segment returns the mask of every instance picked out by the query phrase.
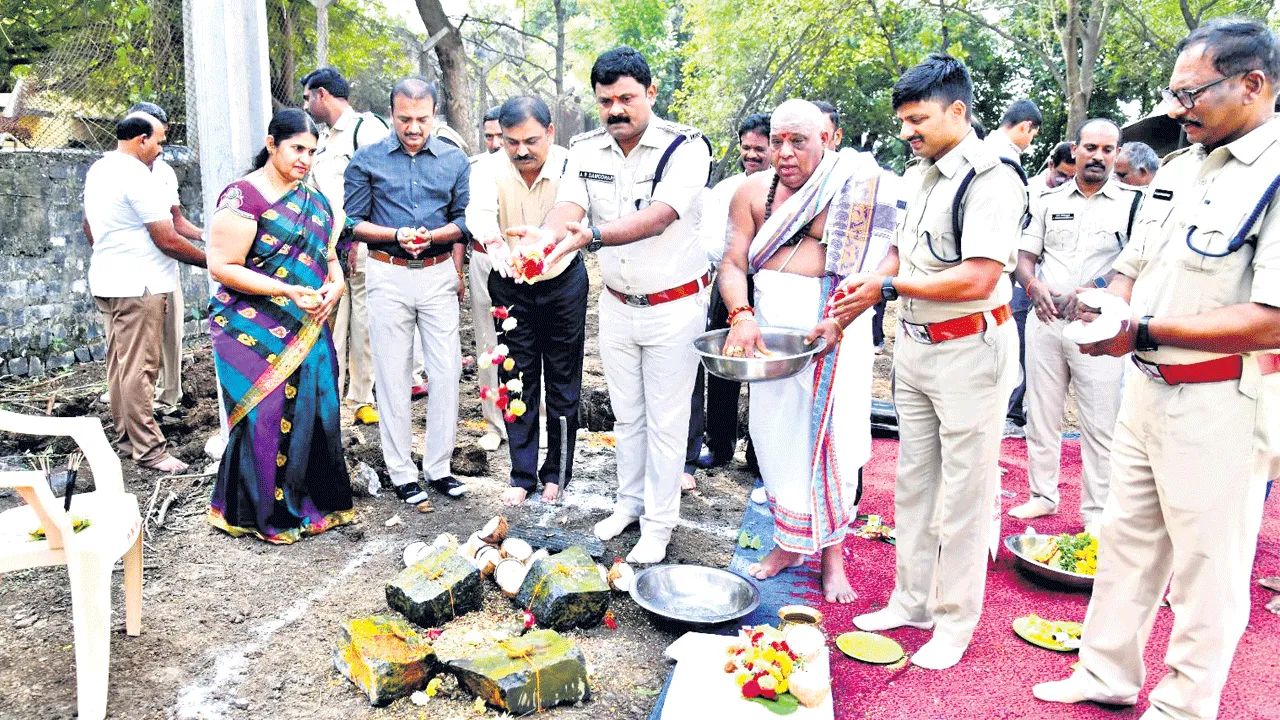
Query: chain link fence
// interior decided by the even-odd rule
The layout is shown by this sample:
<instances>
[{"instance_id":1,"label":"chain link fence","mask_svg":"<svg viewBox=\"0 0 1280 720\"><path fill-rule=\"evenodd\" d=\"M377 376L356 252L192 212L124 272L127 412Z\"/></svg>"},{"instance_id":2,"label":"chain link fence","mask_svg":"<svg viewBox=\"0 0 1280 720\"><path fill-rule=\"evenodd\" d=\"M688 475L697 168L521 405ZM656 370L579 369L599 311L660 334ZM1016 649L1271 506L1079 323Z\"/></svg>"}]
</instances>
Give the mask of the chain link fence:
<instances>
[{"instance_id":1,"label":"chain link fence","mask_svg":"<svg viewBox=\"0 0 1280 720\"><path fill-rule=\"evenodd\" d=\"M81 148L100 151L115 148L115 125L133 103L145 100L160 105L169 114L168 144L182 146L194 135L188 125L187 75L184 66L183 0L137 0L121 12L85 24L20 72L0 122L0 148L17 149Z\"/></svg>"}]
</instances>

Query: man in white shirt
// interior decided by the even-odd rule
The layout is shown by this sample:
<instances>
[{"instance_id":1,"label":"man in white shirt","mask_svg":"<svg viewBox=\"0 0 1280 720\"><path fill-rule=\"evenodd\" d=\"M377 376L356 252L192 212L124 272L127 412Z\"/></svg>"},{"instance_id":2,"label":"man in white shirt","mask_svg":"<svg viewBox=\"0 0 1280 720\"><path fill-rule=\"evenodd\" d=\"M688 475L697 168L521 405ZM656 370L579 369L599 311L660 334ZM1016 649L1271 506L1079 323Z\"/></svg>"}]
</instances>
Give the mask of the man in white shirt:
<instances>
[{"instance_id":1,"label":"man in white shirt","mask_svg":"<svg viewBox=\"0 0 1280 720\"><path fill-rule=\"evenodd\" d=\"M344 188L343 173L357 149L379 142L391 133L386 122L373 113L358 113L348 103L349 85L335 68L325 67L311 72L302 79L304 109L318 122L326 126L319 140L311 176L336 213L343 212ZM378 422L379 417L374 407L374 373L368 326L365 265L368 249L364 243L353 243L346 270L348 288L340 300L334 316L333 339L338 361L338 387L341 394L349 371L350 381L344 398L359 405L355 411L355 422L370 424Z\"/></svg>"},{"instance_id":2,"label":"man in white shirt","mask_svg":"<svg viewBox=\"0 0 1280 720\"><path fill-rule=\"evenodd\" d=\"M176 411L182 398L181 369L185 308L180 275L174 291L168 294L162 341L162 367L156 386L156 404L162 414L169 414ZM180 204L178 179L173 169L160 155L151 163L151 169L168 204L176 232L182 237L195 242L201 240L203 231L183 215ZM168 116L162 107L149 102L140 102L129 108L127 114L138 112L147 113L161 122L167 134Z\"/></svg>"},{"instance_id":3,"label":"man in white shirt","mask_svg":"<svg viewBox=\"0 0 1280 720\"><path fill-rule=\"evenodd\" d=\"M112 415L120 449L128 453L139 465L166 472L182 471L188 466L167 452L166 441L155 421L152 408L155 381L161 364L161 342L167 293L173 292L178 282L177 261L205 267L205 253L177 234L170 207L149 167L160 154L165 137L164 124L149 115L135 112L117 123L117 149L95 162L86 175L84 196L85 232L93 248L89 271L89 285L106 327L108 382Z\"/></svg>"}]
</instances>

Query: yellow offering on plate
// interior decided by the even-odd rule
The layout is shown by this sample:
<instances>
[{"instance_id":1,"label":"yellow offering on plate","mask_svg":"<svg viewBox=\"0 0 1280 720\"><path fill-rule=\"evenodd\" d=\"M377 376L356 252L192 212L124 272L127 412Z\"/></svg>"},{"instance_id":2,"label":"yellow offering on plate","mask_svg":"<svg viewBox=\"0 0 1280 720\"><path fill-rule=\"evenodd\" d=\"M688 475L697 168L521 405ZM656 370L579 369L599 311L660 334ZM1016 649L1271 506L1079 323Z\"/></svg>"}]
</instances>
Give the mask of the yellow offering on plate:
<instances>
[{"instance_id":1,"label":"yellow offering on plate","mask_svg":"<svg viewBox=\"0 0 1280 720\"><path fill-rule=\"evenodd\" d=\"M904 650L897 642L885 636L873 633L856 631L845 633L836 638L836 646L845 654L854 659L874 664L891 664L900 660L904 657Z\"/></svg>"},{"instance_id":2,"label":"yellow offering on plate","mask_svg":"<svg viewBox=\"0 0 1280 720\"><path fill-rule=\"evenodd\" d=\"M1079 649L1081 642L1082 624L1077 622L1048 620L1033 614L1013 620L1012 627L1017 635L1028 642L1043 648L1060 652L1071 652Z\"/></svg>"}]
</instances>

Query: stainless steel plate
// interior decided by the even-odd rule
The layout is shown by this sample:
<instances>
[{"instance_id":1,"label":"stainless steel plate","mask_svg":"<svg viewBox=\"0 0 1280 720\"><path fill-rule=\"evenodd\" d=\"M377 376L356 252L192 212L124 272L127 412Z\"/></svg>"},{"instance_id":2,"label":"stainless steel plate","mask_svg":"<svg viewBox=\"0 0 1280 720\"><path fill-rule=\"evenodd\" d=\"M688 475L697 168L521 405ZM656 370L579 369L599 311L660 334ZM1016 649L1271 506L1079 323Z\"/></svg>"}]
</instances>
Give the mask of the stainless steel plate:
<instances>
[{"instance_id":1,"label":"stainless steel plate","mask_svg":"<svg viewBox=\"0 0 1280 720\"><path fill-rule=\"evenodd\" d=\"M697 625L712 625L739 619L756 609L759 604L759 591L752 582L727 570L695 565L660 565L641 570L634 578L630 594L641 607L664 618Z\"/></svg>"},{"instance_id":2,"label":"stainless steel plate","mask_svg":"<svg viewBox=\"0 0 1280 720\"><path fill-rule=\"evenodd\" d=\"M772 354L766 357L747 358L723 356L722 350L729 331L725 329L707 332L697 337L693 342L693 348L700 357L707 370L718 377L739 382L766 381L794 376L806 368L815 354L826 348L826 339L819 337L812 343L805 343L806 331L785 328L761 327L760 331L766 346Z\"/></svg>"},{"instance_id":3,"label":"stainless steel plate","mask_svg":"<svg viewBox=\"0 0 1280 720\"><path fill-rule=\"evenodd\" d=\"M1021 569L1032 575L1060 585L1081 589L1091 590L1093 585L1093 576L1062 570L1033 560L1032 555L1053 536L1025 533L1004 538L1004 545L1015 557L1018 565Z\"/></svg>"}]
</instances>

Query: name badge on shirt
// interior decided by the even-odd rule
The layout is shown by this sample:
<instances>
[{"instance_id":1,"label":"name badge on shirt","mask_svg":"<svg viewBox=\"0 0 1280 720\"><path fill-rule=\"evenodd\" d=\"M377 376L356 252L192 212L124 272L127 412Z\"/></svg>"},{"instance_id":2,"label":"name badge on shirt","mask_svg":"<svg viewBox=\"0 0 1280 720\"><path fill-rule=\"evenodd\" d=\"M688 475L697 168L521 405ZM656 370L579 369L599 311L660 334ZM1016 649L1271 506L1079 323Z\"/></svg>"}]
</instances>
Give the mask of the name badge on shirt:
<instances>
[{"instance_id":1,"label":"name badge on shirt","mask_svg":"<svg viewBox=\"0 0 1280 720\"><path fill-rule=\"evenodd\" d=\"M1166 189L1155 189L1152 193L1152 198L1156 200L1168 201L1173 198L1173 191Z\"/></svg>"},{"instance_id":2,"label":"name badge on shirt","mask_svg":"<svg viewBox=\"0 0 1280 720\"><path fill-rule=\"evenodd\" d=\"M1051 215L1051 220L1056 221L1065 221L1074 219L1074 213L1056 213Z\"/></svg>"},{"instance_id":3,"label":"name badge on shirt","mask_svg":"<svg viewBox=\"0 0 1280 720\"><path fill-rule=\"evenodd\" d=\"M579 171L579 177L585 180L591 180L600 182L611 183L615 183L615 176L608 174L597 173L586 171Z\"/></svg>"}]
</instances>

